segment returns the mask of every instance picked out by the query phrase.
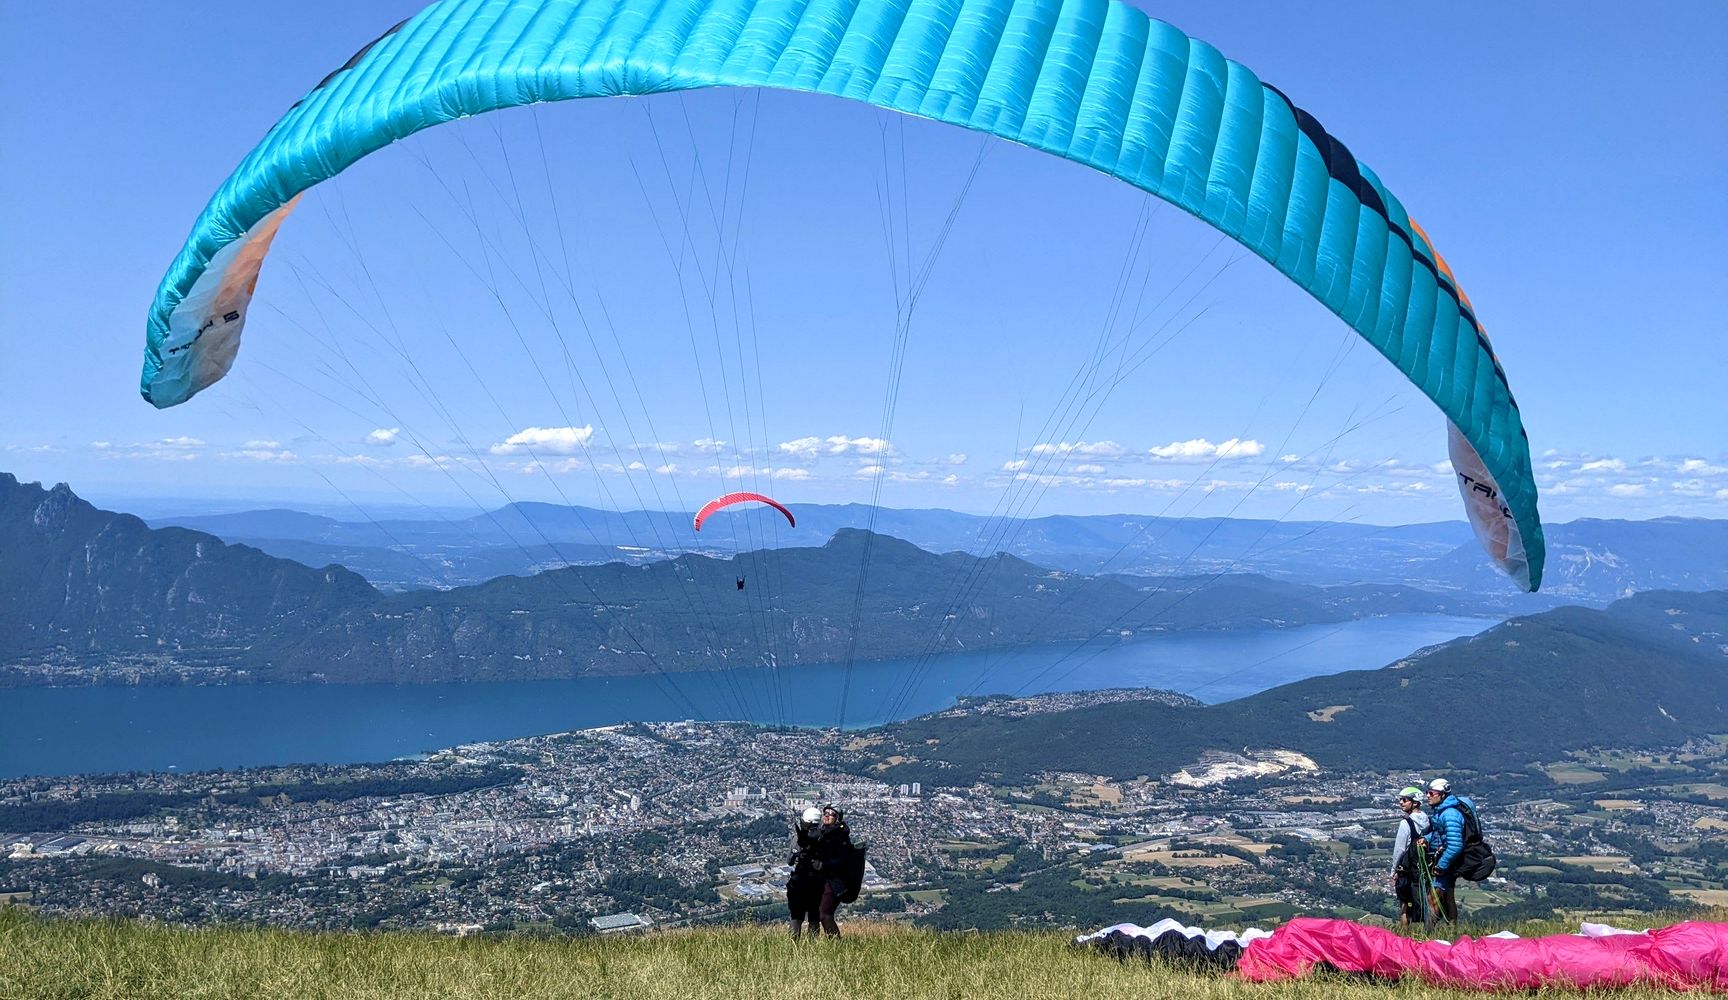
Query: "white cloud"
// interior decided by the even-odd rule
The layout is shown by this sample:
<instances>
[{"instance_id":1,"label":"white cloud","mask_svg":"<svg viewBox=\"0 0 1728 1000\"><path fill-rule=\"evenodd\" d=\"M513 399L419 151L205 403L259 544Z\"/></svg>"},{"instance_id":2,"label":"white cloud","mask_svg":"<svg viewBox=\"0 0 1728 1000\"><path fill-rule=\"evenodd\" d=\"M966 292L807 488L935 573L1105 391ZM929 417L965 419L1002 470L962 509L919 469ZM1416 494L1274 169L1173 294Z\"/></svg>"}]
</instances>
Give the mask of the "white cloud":
<instances>
[{"instance_id":1,"label":"white cloud","mask_svg":"<svg viewBox=\"0 0 1728 1000\"><path fill-rule=\"evenodd\" d=\"M968 458L967 453L952 453L947 458L947 464L953 466L957 466L965 464Z\"/></svg>"},{"instance_id":2,"label":"white cloud","mask_svg":"<svg viewBox=\"0 0 1728 1000\"><path fill-rule=\"evenodd\" d=\"M1070 488L1084 491L1113 492L1128 489L1180 490L1192 485L1185 481L1174 479L1153 479L1137 477L1098 477L1093 475L1046 474L1021 471L1012 477L1017 481L1034 483L1051 488Z\"/></svg>"},{"instance_id":3,"label":"white cloud","mask_svg":"<svg viewBox=\"0 0 1728 1000\"><path fill-rule=\"evenodd\" d=\"M380 446L389 446L395 442L400 432L399 427L373 429L365 437L366 444Z\"/></svg>"},{"instance_id":4,"label":"white cloud","mask_svg":"<svg viewBox=\"0 0 1728 1000\"><path fill-rule=\"evenodd\" d=\"M1077 477L1019 472L1014 477L1015 481L1030 482L1049 487L1065 485L1073 485L1078 482Z\"/></svg>"},{"instance_id":5,"label":"white cloud","mask_svg":"<svg viewBox=\"0 0 1728 1000\"><path fill-rule=\"evenodd\" d=\"M1379 470L1389 476L1404 478L1450 479L1453 475L1448 464L1439 464L1438 468L1433 465L1414 465L1401 463L1394 459L1379 464Z\"/></svg>"},{"instance_id":6,"label":"white cloud","mask_svg":"<svg viewBox=\"0 0 1728 1000\"><path fill-rule=\"evenodd\" d=\"M1034 455L1059 454L1076 454L1094 457L1120 457L1129 453L1129 449L1113 441L1106 440L1095 442L1080 442L1042 443L1032 447L1029 452Z\"/></svg>"},{"instance_id":7,"label":"white cloud","mask_svg":"<svg viewBox=\"0 0 1728 1000\"><path fill-rule=\"evenodd\" d=\"M515 454L519 452L544 453L558 455L574 454L584 449L595 434L591 425L580 427L529 427L492 446L489 451L494 454Z\"/></svg>"},{"instance_id":8,"label":"white cloud","mask_svg":"<svg viewBox=\"0 0 1728 1000\"><path fill-rule=\"evenodd\" d=\"M741 479L746 477L781 478L796 479L807 478L809 474L806 470L796 468L788 469L776 469L766 465L761 466L739 463L727 466L711 465L700 470L700 474L735 479ZM663 466L655 471L671 470L667 475L677 471L675 466Z\"/></svg>"},{"instance_id":9,"label":"white cloud","mask_svg":"<svg viewBox=\"0 0 1728 1000\"><path fill-rule=\"evenodd\" d=\"M1175 442L1149 449L1149 454L1159 458L1193 458L1212 457L1216 452L1216 446L1204 438L1200 438L1181 442Z\"/></svg>"},{"instance_id":10,"label":"white cloud","mask_svg":"<svg viewBox=\"0 0 1728 1000\"><path fill-rule=\"evenodd\" d=\"M884 439L862 436L831 435L825 438L808 436L781 443L776 447L783 453L804 458L813 458L823 455L884 455L891 450L890 443Z\"/></svg>"},{"instance_id":11,"label":"white cloud","mask_svg":"<svg viewBox=\"0 0 1728 1000\"><path fill-rule=\"evenodd\" d=\"M910 472L895 470L887 472L886 477L890 482L903 484L918 483L936 481L938 473L928 470L922 469ZM956 476L950 475L941 480L946 483L950 480L958 481Z\"/></svg>"},{"instance_id":12,"label":"white cloud","mask_svg":"<svg viewBox=\"0 0 1728 1000\"><path fill-rule=\"evenodd\" d=\"M181 436L161 439L150 442L119 444L107 441L92 442L91 447L103 458L122 460L136 460L186 462L197 461L206 442L197 438Z\"/></svg>"},{"instance_id":13,"label":"white cloud","mask_svg":"<svg viewBox=\"0 0 1728 1000\"><path fill-rule=\"evenodd\" d=\"M653 469L655 473L669 476L674 475L679 471L678 466L674 463L667 463Z\"/></svg>"},{"instance_id":14,"label":"white cloud","mask_svg":"<svg viewBox=\"0 0 1728 1000\"><path fill-rule=\"evenodd\" d=\"M815 436L808 436L779 444L777 448L782 453L804 457L814 457L818 454L823 440Z\"/></svg>"},{"instance_id":15,"label":"white cloud","mask_svg":"<svg viewBox=\"0 0 1728 1000\"><path fill-rule=\"evenodd\" d=\"M1728 467L1714 465L1702 459L1694 458L1682 460L1676 468L1677 473L1702 476L1715 476L1728 474Z\"/></svg>"},{"instance_id":16,"label":"white cloud","mask_svg":"<svg viewBox=\"0 0 1728 1000\"><path fill-rule=\"evenodd\" d=\"M1622 483L1609 486L1607 492L1612 496L1625 498L1646 496L1648 491L1646 484L1638 483Z\"/></svg>"},{"instance_id":17,"label":"white cloud","mask_svg":"<svg viewBox=\"0 0 1728 1000\"><path fill-rule=\"evenodd\" d=\"M1019 472L1025 469L1029 464L1028 460L1022 459L1016 459L1005 462L1002 467L1002 471L1011 472Z\"/></svg>"},{"instance_id":18,"label":"white cloud","mask_svg":"<svg viewBox=\"0 0 1728 1000\"><path fill-rule=\"evenodd\" d=\"M1217 448L1217 455L1222 458L1240 458L1255 457L1264 453L1265 445L1257 440L1232 438L1220 443Z\"/></svg>"},{"instance_id":19,"label":"white cloud","mask_svg":"<svg viewBox=\"0 0 1728 1000\"><path fill-rule=\"evenodd\" d=\"M400 468L416 470L455 469L473 472L477 471L476 465L470 459L446 455L428 456L423 453L404 454L393 458L387 458L361 453L324 459L339 464L348 464L376 468ZM502 466L518 472L529 473L535 471L535 463L525 461L520 467Z\"/></svg>"},{"instance_id":20,"label":"white cloud","mask_svg":"<svg viewBox=\"0 0 1728 1000\"><path fill-rule=\"evenodd\" d=\"M1077 474L1082 475L1101 475L1107 470L1103 465L1087 463L1075 466L1072 471Z\"/></svg>"},{"instance_id":21,"label":"white cloud","mask_svg":"<svg viewBox=\"0 0 1728 1000\"><path fill-rule=\"evenodd\" d=\"M445 455L430 456L423 454L406 455L400 463L410 468L423 469L438 469L450 467L463 467L462 461Z\"/></svg>"},{"instance_id":22,"label":"white cloud","mask_svg":"<svg viewBox=\"0 0 1728 1000\"><path fill-rule=\"evenodd\" d=\"M701 438L693 441L693 445L700 453L714 454L724 449L727 443L726 441L712 438Z\"/></svg>"},{"instance_id":23,"label":"white cloud","mask_svg":"<svg viewBox=\"0 0 1728 1000\"><path fill-rule=\"evenodd\" d=\"M555 474L570 474L588 467L582 460L577 458L563 458L553 461L538 460L522 462L514 467L516 472L523 475L533 475L542 473ZM403 463L413 467L426 468L437 467L423 456L408 456ZM620 466L610 465L601 468L610 471L622 471ZM442 464L452 461L440 455L436 464Z\"/></svg>"},{"instance_id":24,"label":"white cloud","mask_svg":"<svg viewBox=\"0 0 1728 1000\"><path fill-rule=\"evenodd\" d=\"M831 454L839 454L848 452L865 455L877 455L886 454L890 449L889 443L886 439L866 437L847 438L843 436L830 436L827 440Z\"/></svg>"},{"instance_id":25,"label":"white cloud","mask_svg":"<svg viewBox=\"0 0 1728 1000\"><path fill-rule=\"evenodd\" d=\"M1257 440L1233 438L1214 444L1205 438L1197 438L1150 448L1148 453L1155 458L1171 460L1190 460L1214 458L1241 458L1254 457L1264 453L1266 447Z\"/></svg>"},{"instance_id":26,"label":"white cloud","mask_svg":"<svg viewBox=\"0 0 1728 1000\"><path fill-rule=\"evenodd\" d=\"M298 457L293 451L281 449L276 442L262 441L247 442L244 448L228 453L228 457L238 458L250 461L288 464L298 462Z\"/></svg>"},{"instance_id":27,"label":"white cloud","mask_svg":"<svg viewBox=\"0 0 1728 1000\"><path fill-rule=\"evenodd\" d=\"M1627 467L1626 463L1619 459L1611 458L1586 462L1579 467L1581 472L1599 472L1604 471L1621 472L1626 471Z\"/></svg>"},{"instance_id":28,"label":"white cloud","mask_svg":"<svg viewBox=\"0 0 1728 1000\"><path fill-rule=\"evenodd\" d=\"M877 464L866 464L854 470L854 476L864 478L875 476L884 471L884 466Z\"/></svg>"}]
</instances>

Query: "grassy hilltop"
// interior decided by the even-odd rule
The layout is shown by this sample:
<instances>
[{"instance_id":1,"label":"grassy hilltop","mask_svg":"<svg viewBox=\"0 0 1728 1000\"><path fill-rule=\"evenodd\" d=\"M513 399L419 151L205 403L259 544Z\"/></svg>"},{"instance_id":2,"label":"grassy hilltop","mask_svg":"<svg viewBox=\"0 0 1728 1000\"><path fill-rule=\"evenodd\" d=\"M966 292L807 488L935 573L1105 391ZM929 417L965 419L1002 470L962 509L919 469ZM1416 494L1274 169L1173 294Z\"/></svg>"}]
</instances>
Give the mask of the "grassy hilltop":
<instances>
[{"instance_id":1,"label":"grassy hilltop","mask_svg":"<svg viewBox=\"0 0 1728 1000\"><path fill-rule=\"evenodd\" d=\"M256 929L178 929L117 920L43 920L14 907L0 910L0 998L202 998L206 997L419 998L796 998L831 996L901 998L1184 998L1425 998L1480 996L1413 984L1388 985L1331 977L1264 986L1137 961L1122 964L1089 950L1073 949L1065 934L1049 932L939 933L853 920L843 941L790 941L779 926L679 931L611 938L451 938L417 934L310 933ZM1526 936L1575 930L1575 925L1544 921L1509 928ZM1631 989L1615 994L1627 1000L1669 994ZM1621 921L1660 924L1678 918L1652 915Z\"/></svg>"}]
</instances>

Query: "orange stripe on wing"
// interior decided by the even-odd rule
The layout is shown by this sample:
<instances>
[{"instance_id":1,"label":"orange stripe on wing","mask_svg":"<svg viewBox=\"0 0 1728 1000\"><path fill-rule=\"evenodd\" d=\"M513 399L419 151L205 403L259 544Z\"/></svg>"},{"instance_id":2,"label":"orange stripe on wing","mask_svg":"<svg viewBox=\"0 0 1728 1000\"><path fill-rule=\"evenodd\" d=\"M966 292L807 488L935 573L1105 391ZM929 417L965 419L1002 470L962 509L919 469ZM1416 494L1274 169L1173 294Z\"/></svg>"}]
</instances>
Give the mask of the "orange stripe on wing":
<instances>
[{"instance_id":1,"label":"orange stripe on wing","mask_svg":"<svg viewBox=\"0 0 1728 1000\"><path fill-rule=\"evenodd\" d=\"M1421 238L1437 268L1450 282L1460 301L1474 313L1475 308L1466 292L1460 287L1455 275L1447 262L1434 246L1433 242L1423 228L1412 217L1409 221L1411 229Z\"/></svg>"}]
</instances>

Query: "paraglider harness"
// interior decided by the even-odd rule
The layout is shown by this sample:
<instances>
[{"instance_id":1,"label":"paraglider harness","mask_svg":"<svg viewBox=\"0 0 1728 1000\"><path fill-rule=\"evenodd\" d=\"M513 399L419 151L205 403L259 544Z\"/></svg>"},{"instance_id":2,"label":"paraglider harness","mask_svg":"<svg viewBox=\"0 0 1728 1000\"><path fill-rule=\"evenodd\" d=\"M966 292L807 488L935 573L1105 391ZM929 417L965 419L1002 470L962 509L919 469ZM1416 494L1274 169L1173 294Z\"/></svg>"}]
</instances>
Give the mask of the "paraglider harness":
<instances>
[{"instance_id":1,"label":"paraglider harness","mask_svg":"<svg viewBox=\"0 0 1728 1000\"><path fill-rule=\"evenodd\" d=\"M1451 867L1451 874L1469 881L1480 882L1491 876L1497 866L1497 860L1490 845L1482 835L1479 823L1472 808L1460 802L1454 801L1441 807L1435 815L1450 809L1458 810L1464 818L1464 846Z\"/></svg>"},{"instance_id":2,"label":"paraglider harness","mask_svg":"<svg viewBox=\"0 0 1728 1000\"><path fill-rule=\"evenodd\" d=\"M809 831L800 824L796 829L798 837L798 846L788 857L788 865L793 869L792 878L810 877L814 876L813 861L813 845L809 837Z\"/></svg>"},{"instance_id":3,"label":"paraglider harness","mask_svg":"<svg viewBox=\"0 0 1728 1000\"><path fill-rule=\"evenodd\" d=\"M838 883L835 895L836 902L843 904L855 902L861 893L865 870L868 845L851 842L848 830L846 844L839 848L834 857L822 860L821 865L813 865L821 851L817 848L823 834L815 832L790 860L796 873L820 875L821 881Z\"/></svg>"},{"instance_id":4,"label":"paraglider harness","mask_svg":"<svg viewBox=\"0 0 1728 1000\"><path fill-rule=\"evenodd\" d=\"M835 897L839 903L848 904L855 902L861 893L865 870L867 845L853 843L839 861L839 871L836 876L844 882L844 889Z\"/></svg>"},{"instance_id":5,"label":"paraglider harness","mask_svg":"<svg viewBox=\"0 0 1728 1000\"><path fill-rule=\"evenodd\" d=\"M1421 841L1421 836L1411 816L1407 815L1402 818L1402 822L1409 828L1409 838L1404 851L1397 859L1394 866L1395 873L1402 875L1412 875L1418 871L1417 846Z\"/></svg>"},{"instance_id":6,"label":"paraglider harness","mask_svg":"<svg viewBox=\"0 0 1728 1000\"><path fill-rule=\"evenodd\" d=\"M1411 815L1405 815L1401 820L1408 828L1409 838L1404 851L1395 861L1394 871L1399 893L1407 892L1412 914L1417 917L1426 928L1432 929L1439 907L1431 875L1425 842ZM1401 897L1400 906L1405 905Z\"/></svg>"}]
</instances>

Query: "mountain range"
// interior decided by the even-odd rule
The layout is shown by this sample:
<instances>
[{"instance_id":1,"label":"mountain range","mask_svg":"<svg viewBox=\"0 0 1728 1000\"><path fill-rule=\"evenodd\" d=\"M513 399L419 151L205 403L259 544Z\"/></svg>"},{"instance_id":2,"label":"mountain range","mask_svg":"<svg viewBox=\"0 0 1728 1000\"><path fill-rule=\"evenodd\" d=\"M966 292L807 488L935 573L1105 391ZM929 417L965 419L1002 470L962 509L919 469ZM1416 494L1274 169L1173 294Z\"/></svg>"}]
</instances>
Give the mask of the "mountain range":
<instances>
[{"instance_id":1,"label":"mountain range","mask_svg":"<svg viewBox=\"0 0 1728 1000\"><path fill-rule=\"evenodd\" d=\"M684 513L602 510L537 503L518 503L469 517L346 521L289 510L265 509L225 514L154 518L153 525L191 528L311 566L337 564L355 570L381 589L447 588L564 566L619 561L642 564L686 554L727 555L746 549L820 546L842 529L863 528L902 539L931 552L1007 553L1038 565L1073 573L1142 576L1253 574L1309 586L1390 582L1429 590L1465 592L1510 614L1565 602L1600 606L1636 591L1661 588L1698 590L1728 587L1728 521L1676 518L1636 521L1589 519L1547 525L1548 563L1543 595L1528 599L1490 565L1462 521L1389 527L1340 522L1289 522L1220 518L1163 518L1140 515L1053 515L1008 521L944 510L898 510L860 505L790 505L799 526L791 528L767 511L729 510L719 512L698 536Z\"/></svg>"},{"instance_id":2,"label":"mountain range","mask_svg":"<svg viewBox=\"0 0 1728 1000\"><path fill-rule=\"evenodd\" d=\"M1155 578L1083 575L1040 567L1010 555L934 554L897 538L842 528L820 546L752 550L724 559L693 552L639 566L620 561L565 567L458 588L385 593L340 565L313 568L184 527L152 528L134 516L98 510L62 484L48 489L0 473L0 543L9 555L0 568L0 666L28 666L35 682L54 679L54 668L76 669L86 681L117 665L193 679L299 682L390 682L528 679L894 658L1179 629L1259 627L1347 620L1369 614L1480 611L1467 596L1431 594L1406 586L1311 587L1244 574Z\"/></svg>"}]
</instances>

